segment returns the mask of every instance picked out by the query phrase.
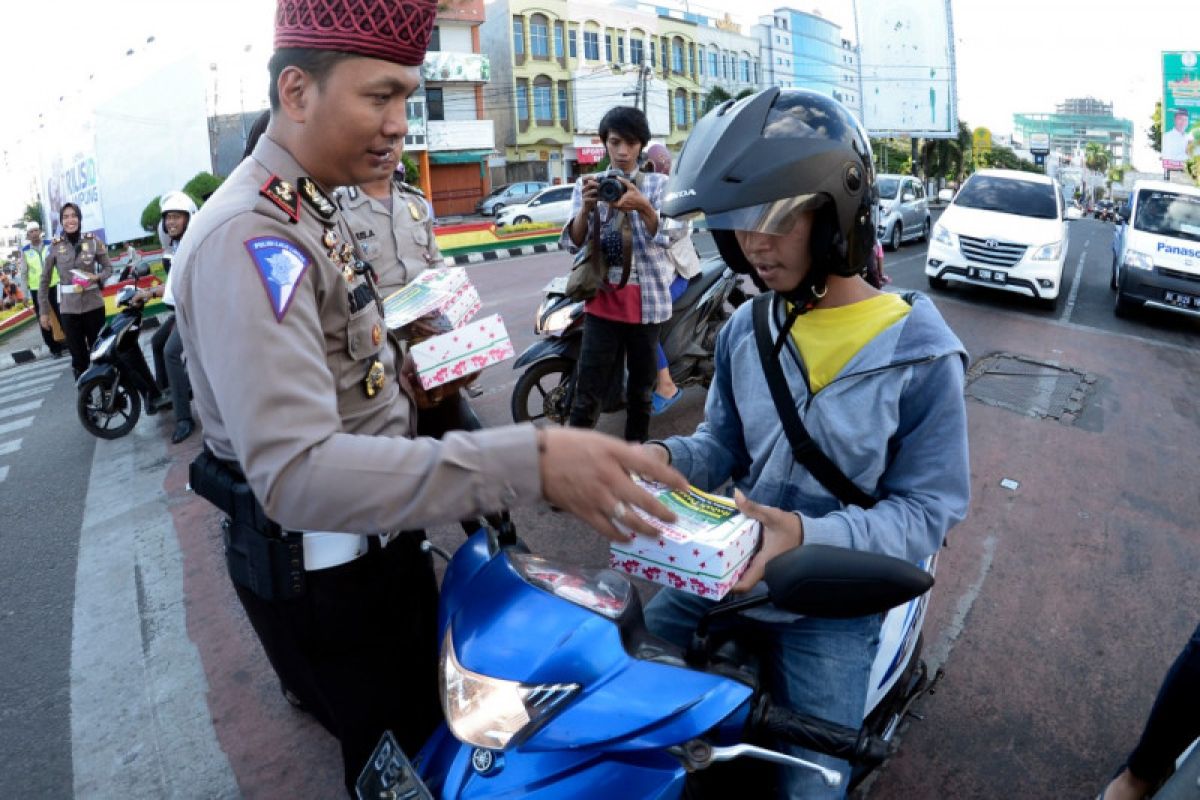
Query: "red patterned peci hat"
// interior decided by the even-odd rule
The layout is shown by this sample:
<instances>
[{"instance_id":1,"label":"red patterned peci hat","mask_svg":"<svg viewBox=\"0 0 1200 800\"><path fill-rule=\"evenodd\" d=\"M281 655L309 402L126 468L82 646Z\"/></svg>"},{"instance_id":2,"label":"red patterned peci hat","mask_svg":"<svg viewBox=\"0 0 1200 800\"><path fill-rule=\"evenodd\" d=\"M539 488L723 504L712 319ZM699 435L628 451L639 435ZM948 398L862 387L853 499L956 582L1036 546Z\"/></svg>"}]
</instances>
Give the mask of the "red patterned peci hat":
<instances>
[{"instance_id":1,"label":"red patterned peci hat","mask_svg":"<svg viewBox=\"0 0 1200 800\"><path fill-rule=\"evenodd\" d=\"M407 66L420 66L423 62L437 13L437 0L278 0L275 29L275 48L304 48L339 51L380 59Z\"/></svg>"}]
</instances>

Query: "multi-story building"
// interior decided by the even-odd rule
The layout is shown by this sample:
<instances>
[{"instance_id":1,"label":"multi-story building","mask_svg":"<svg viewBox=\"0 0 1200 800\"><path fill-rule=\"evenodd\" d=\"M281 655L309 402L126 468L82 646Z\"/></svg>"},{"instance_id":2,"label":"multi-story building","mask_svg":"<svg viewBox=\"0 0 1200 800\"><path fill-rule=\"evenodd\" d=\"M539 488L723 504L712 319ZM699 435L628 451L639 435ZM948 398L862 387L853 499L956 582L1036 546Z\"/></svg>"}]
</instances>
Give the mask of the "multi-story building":
<instances>
[{"instance_id":1,"label":"multi-story building","mask_svg":"<svg viewBox=\"0 0 1200 800\"><path fill-rule=\"evenodd\" d=\"M706 18L631 0L610 4L554 0L498 0L489 7L489 16L481 28L483 50L491 60L493 80L484 102L486 114L496 123L498 156L492 161L494 180L508 182L522 180L570 181L603 158L605 152L597 134L598 122L608 109L620 104L641 106L647 113L652 136L677 150L702 112L709 53L732 75L728 87L735 91L758 84L759 68L756 41L710 26Z\"/></svg>"},{"instance_id":2,"label":"multi-story building","mask_svg":"<svg viewBox=\"0 0 1200 800\"><path fill-rule=\"evenodd\" d=\"M405 151L418 158L421 183L439 216L471 213L479 199L491 190L486 164L495 150L494 124L485 113L485 88L490 78L489 58L481 52L480 26L484 18L483 0L459 0L441 7L422 69L423 91L409 100L409 133L405 141Z\"/></svg>"},{"instance_id":3,"label":"multi-story building","mask_svg":"<svg viewBox=\"0 0 1200 800\"><path fill-rule=\"evenodd\" d=\"M1071 98L1057 105L1056 113L1014 113L1014 139L1027 144L1034 133L1049 134L1051 150L1068 159L1078 157L1090 142L1097 142L1108 152L1113 166L1130 164L1133 138L1133 124L1130 120L1113 117L1111 104L1092 98Z\"/></svg>"},{"instance_id":4,"label":"multi-story building","mask_svg":"<svg viewBox=\"0 0 1200 800\"><path fill-rule=\"evenodd\" d=\"M819 12L806 12L787 7L776 8L772 15L760 18L760 24L753 27L759 40L764 42L764 59L767 45L771 47L771 67L774 71L775 85L783 86L784 79L792 86L811 89L839 100L861 119L862 111L856 47L843 36L841 26L821 16ZM781 50L790 40L790 65L788 61L789 51Z\"/></svg>"},{"instance_id":5,"label":"multi-story building","mask_svg":"<svg viewBox=\"0 0 1200 800\"><path fill-rule=\"evenodd\" d=\"M758 24L751 26L751 34L759 41L762 66L762 80L765 85L788 88L796 86L796 76L793 64L794 54L790 20L787 14L776 13L759 17Z\"/></svg>"},{"instance_id":6,"label":"multi-story building","mask_svg":"<svg viewBox=\"0 0 1200 800\"><path fill-rule=\"evenodd\" d=\"M702 18L703 22L697 29L699 81L704 95L719 86L733 97L746 90L756 91L764 85L764 52L762 43L756 36L743 34L740 26L732 21L727 13L722 21Z\"/></svg>"}]
</instances>

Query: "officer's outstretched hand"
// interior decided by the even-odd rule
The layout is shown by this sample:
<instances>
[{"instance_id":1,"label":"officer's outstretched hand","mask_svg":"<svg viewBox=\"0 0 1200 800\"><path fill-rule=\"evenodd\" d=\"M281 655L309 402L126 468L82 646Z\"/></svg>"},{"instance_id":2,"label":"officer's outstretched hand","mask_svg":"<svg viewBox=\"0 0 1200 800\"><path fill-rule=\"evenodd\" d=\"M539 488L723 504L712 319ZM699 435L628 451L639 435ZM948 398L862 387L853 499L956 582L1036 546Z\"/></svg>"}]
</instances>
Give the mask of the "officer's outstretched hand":
<instances>
[{"instance_id":1,"label":"officer's outstretched hand","mask_svg":"<svg viewBox=\"0 0 1200 800\"><path fill-rule=\"evenodd\" d=\"M610 540L625 542L631 539L613 523L646 535L656 535L655 529L632 510L636 507L663 521L674 521L674 514L632 481L630 472L685 492L688 487L687 481L674 469L643 451L641 446L591 431L572 428L544 428L538 432L541 450L540 471L544 497L550 503L577 516Z\"/></svg>"}]
</instances>

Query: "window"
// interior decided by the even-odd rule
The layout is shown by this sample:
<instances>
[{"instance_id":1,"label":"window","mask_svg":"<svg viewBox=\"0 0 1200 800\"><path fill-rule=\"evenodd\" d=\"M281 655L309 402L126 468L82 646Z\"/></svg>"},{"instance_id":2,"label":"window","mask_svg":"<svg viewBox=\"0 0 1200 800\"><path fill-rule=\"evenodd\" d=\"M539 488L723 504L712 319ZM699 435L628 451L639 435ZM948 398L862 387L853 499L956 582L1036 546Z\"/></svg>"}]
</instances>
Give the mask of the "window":
<instances>
[{"instance_id":1,"label":"window","mask_svg":"<svg viewBox=\"0 0 1200 800\"><path fill-rule=\"evenodd\" d=\"M617 40L617 59L618 63L627 63L625 59L625 40L623 35L618 35Z\"/></svg>"},{"instance_id":2,"label":"window","mask_svg":"<svg viewBox=\"0 0 1200 800\"><path fill-rule=\"evenodd\" d=\"M741 59L741 81L745 83L751 83L751 76L750 63L749 59Z\"/></svg>"},{"instance_id":3,"label":"window","mask_svg":"<svg viewBox=\"0 0 1200 800\"><path fill-rule=\"evenodd\" d=\"M683 90L677 90L674 97L674 107L675 127L682 128L687 126L687 120L686 97Z\"/></svg>"},{"instance_id":4,"label":"window","mask_svg":"<svg viewBox=\"0 0 1200 800\"><path fill-rule=\"evenodd\" d=\"M546 124L552 124L553 118L552 90L550 80L543 76L539 76L535 81L533 89L534 116L537 123L541 125Z\"/></svg>"},{"instance_id":5,"label":"window","mask_svg":"<svg viewBox=\"0 0 1200 800\"><path fill-rule=\"evenodd\" d=\"M432 30L430 39L427 50L431 51L440 51L440 31L439 26L435 25Z\"/></svg>"},{"instance_id":6,"label":"window","mask_svg":"<svg viewBox=\"0 0 1200 800\"><path fill-rule=\"evenodd\" d=\"M634 64L640 64L644 63L643 41L639 38L633 37L630 41L630 62Z\"/></svg>"},{"instance_id":7,"label":"window","mask_svg":"<svg viewBox=\"0 0 1200 800\"><path fill-rule=\"evenodd\" d=\"M536 58L549 58L549 29L547 17L540 14L534 14L530 20L530 54Z\"/></svg>"},{"instance_id":8,"label":"window","mask_svg":"<svg viewBox=\"0 0 1200 800\"><path fill-rule=\"evenodd\" d=\"M657 67L656 41L652 38L650 42L650 62L652 67Z\"/></svg>"},{"instance_id":9,"label":"window","mask_svg":"<svg viewBox=\"0 0 1200 800\"><path fill-rule=\"evenodd\" d=\"M710 51L709 56L709 74L714 78L720 77L718 70L718 55L716 51Z\"/></svg>"},{"instance_id":10,"label":"window","mask_svg":"<svg viewBox=\"0 0 1200 800\"><path fill-rule=\"evenodd\" d=\"M599 61L599 36L597 32L593 31L585 31L583 38L585 60Z\"/></svg>"},{"instance_id":11,"label":"window","mask_svg":"<svg viewBox=\"0 0 1200 800\"><path fill-rule=\"evenodd\" d=\"M558 93L559 119L565 128L570 128L569 122L568 91L567 87L564 83L560 83L558 87Z\"/></svg>"},{"instance_id":12,"label":"window","mask_svg":"<svg viewBox=\"0 0 1200 800\"><path fill-rule=\"evenodd\" d=\"M705 56L702 48L697 58L698 64L699 76L704 76L706 72L705 63Z\"/></svg>"},{"instance_id":13,"label":"window","mask_svg":"<svg viewBox=\"0 0 1200 800\"><path fill-rule=\"evenodd\" d=\"M608 64L613 62L613 34L610 32L606 32L605 37L605 60Z\"/></svg>"},{"instance_id":14,"label":"window","mask_svg":"<svg viewBox=\"0 0 1200 800\"><path fill-rule=\"evenodd\" d=\"M444 94L442 88L426 88L426 101L428 120L444 120Z\"/></svg>"},{"instance_id":15,"label":"window","mask_svg":"<svg viewBox=\"0 0 1200 800\"><path fill-rule=\"evenodd\" d=\"M683 41L679 38L675 38L672 43L672 70L678 74L682 74L684 70Z\"/></svg>"},{"instance_id":16,"label":"window","mask_svg":"<svg viewBox=\"0 0 1200 800\"><path fill-rule=\"evenodd\" d=\"M564 45L563 41L564 37L563 26L562 22L556 22L553 33L554 41L554 56L559 59L562 59L564 54Z\"/></svg>"},{"instance_id":17,"label":"window","mask_svg":"<svg viewBox=\"0 0 1200 800\"><path fill-rule=\"evenodd\" d=\"M701 116L701 111L700 96L697 94L692 97L693 115L693 119L698 121Z\"/></svg>"},{"instance_id":18,"label":"window","mask_svg":"<svg viewBox=\"0 0 1200 800\"><path fill-rule=\"evenodd\" d=\"M696 50L694 44L688 44L688 51L689 74L694 76L697 72L696 63Z\"/></svg>"},{"instance_id":19,"label":"window","mask_svg":"<svg viewBox=\"0 0 1200 800\"><path fill-rule=\"evenodd\" d=\"M577 58L577 51L578 29L571 29L569 32L569 39L568 43L569 49L569 58Z\"/></svg>"},{"instance_id":20,"label":"window","mask_svg":"<svg viewBox=\"0 0 1200 800\"><path fill-rule=\"evenodd\" d=\"M519 16L513 16L513 46L514 54L519 55L524 55L525 51L523 22L523 18Z\"/></svg>"},{"instance_id":21,"label":"window","mask_svg":"<svg viewBox=\"0 0 1200 800\"><path fill-rule=\"evenodd\" d=\"M518 83L516 87L516 95L517 117L520 122L527 122L529 118L527 89L526 85L522 83Z\"/></svg>"}]
</instances>

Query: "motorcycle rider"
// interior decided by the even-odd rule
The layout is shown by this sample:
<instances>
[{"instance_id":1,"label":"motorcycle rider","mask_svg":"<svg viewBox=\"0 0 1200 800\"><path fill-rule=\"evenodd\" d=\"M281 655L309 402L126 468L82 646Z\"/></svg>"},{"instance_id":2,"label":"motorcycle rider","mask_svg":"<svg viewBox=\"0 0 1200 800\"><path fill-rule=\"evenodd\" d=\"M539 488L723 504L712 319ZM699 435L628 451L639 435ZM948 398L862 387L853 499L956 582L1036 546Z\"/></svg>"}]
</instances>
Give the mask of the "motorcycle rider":
<instances>
[{"instance_id":1,"label":"motorcycle rider","mask_svg":"<svg viewBox=\"0 0 1200 800\"><path fill-rule=\"evenodd\" d=\"M176 315L172 312L162 323L152 338L152 347L157 387L170 390L170 396L163 395L147 409L150 414L168 406L173 407L176 420L176 426L171 439L172 443L181 443L193 433L195 426L192 416L189 397L191 389L183 359L182 342L176 328ZM171 191L160 200L161 209L159 236L163 246L163 262L167 275L165 282L151 289L139 291L137 298L141 303L152 297L162 297L166 305L173 308L173 298L171 292L171 263L192 218L197 210L196 204L184 191Z\"/></svg>"},{"instance_id":2,"label":"motorcycle rider","mask_svg":"<svg viewBox=\"0 0 1200 800\"><path fill-rule=\"evenodd\" d=\"M664 200L663 213L678 218L702 212L725 261L769 293L770 335L787 388L815 445L874 503L844 504L797 457L783 429L752 328L754 302L738 308L717 339L714 376L703 421L694 434L644 445L703 490L715 490L732 478L739 509L763 524L762 545L734 590L759 592L765 565L776 555L810 543L881 552L916 563L939 550L949 528L965 516L969 497L966 416L962 390L968 355L926 296L885 294L863 279L876 234L871 211L877 202L869 139L854 117L838 101L811 91L771 88L740 102L725 104L698 123L677 163ZM775 703L855 729L862 723L871 666L878 648L882 616L827 620L795 616L771 606L745 613L735 624L754 627L767 642L762 674ZM657 594L645 611L651 631L684 646L710 601L669 588ZM837 797L845 790L829 790L813 772L785 768L779 778L782 797ZM781 744L795 754L849 774L848 762Z\"/></svg>"}]
</instances>

